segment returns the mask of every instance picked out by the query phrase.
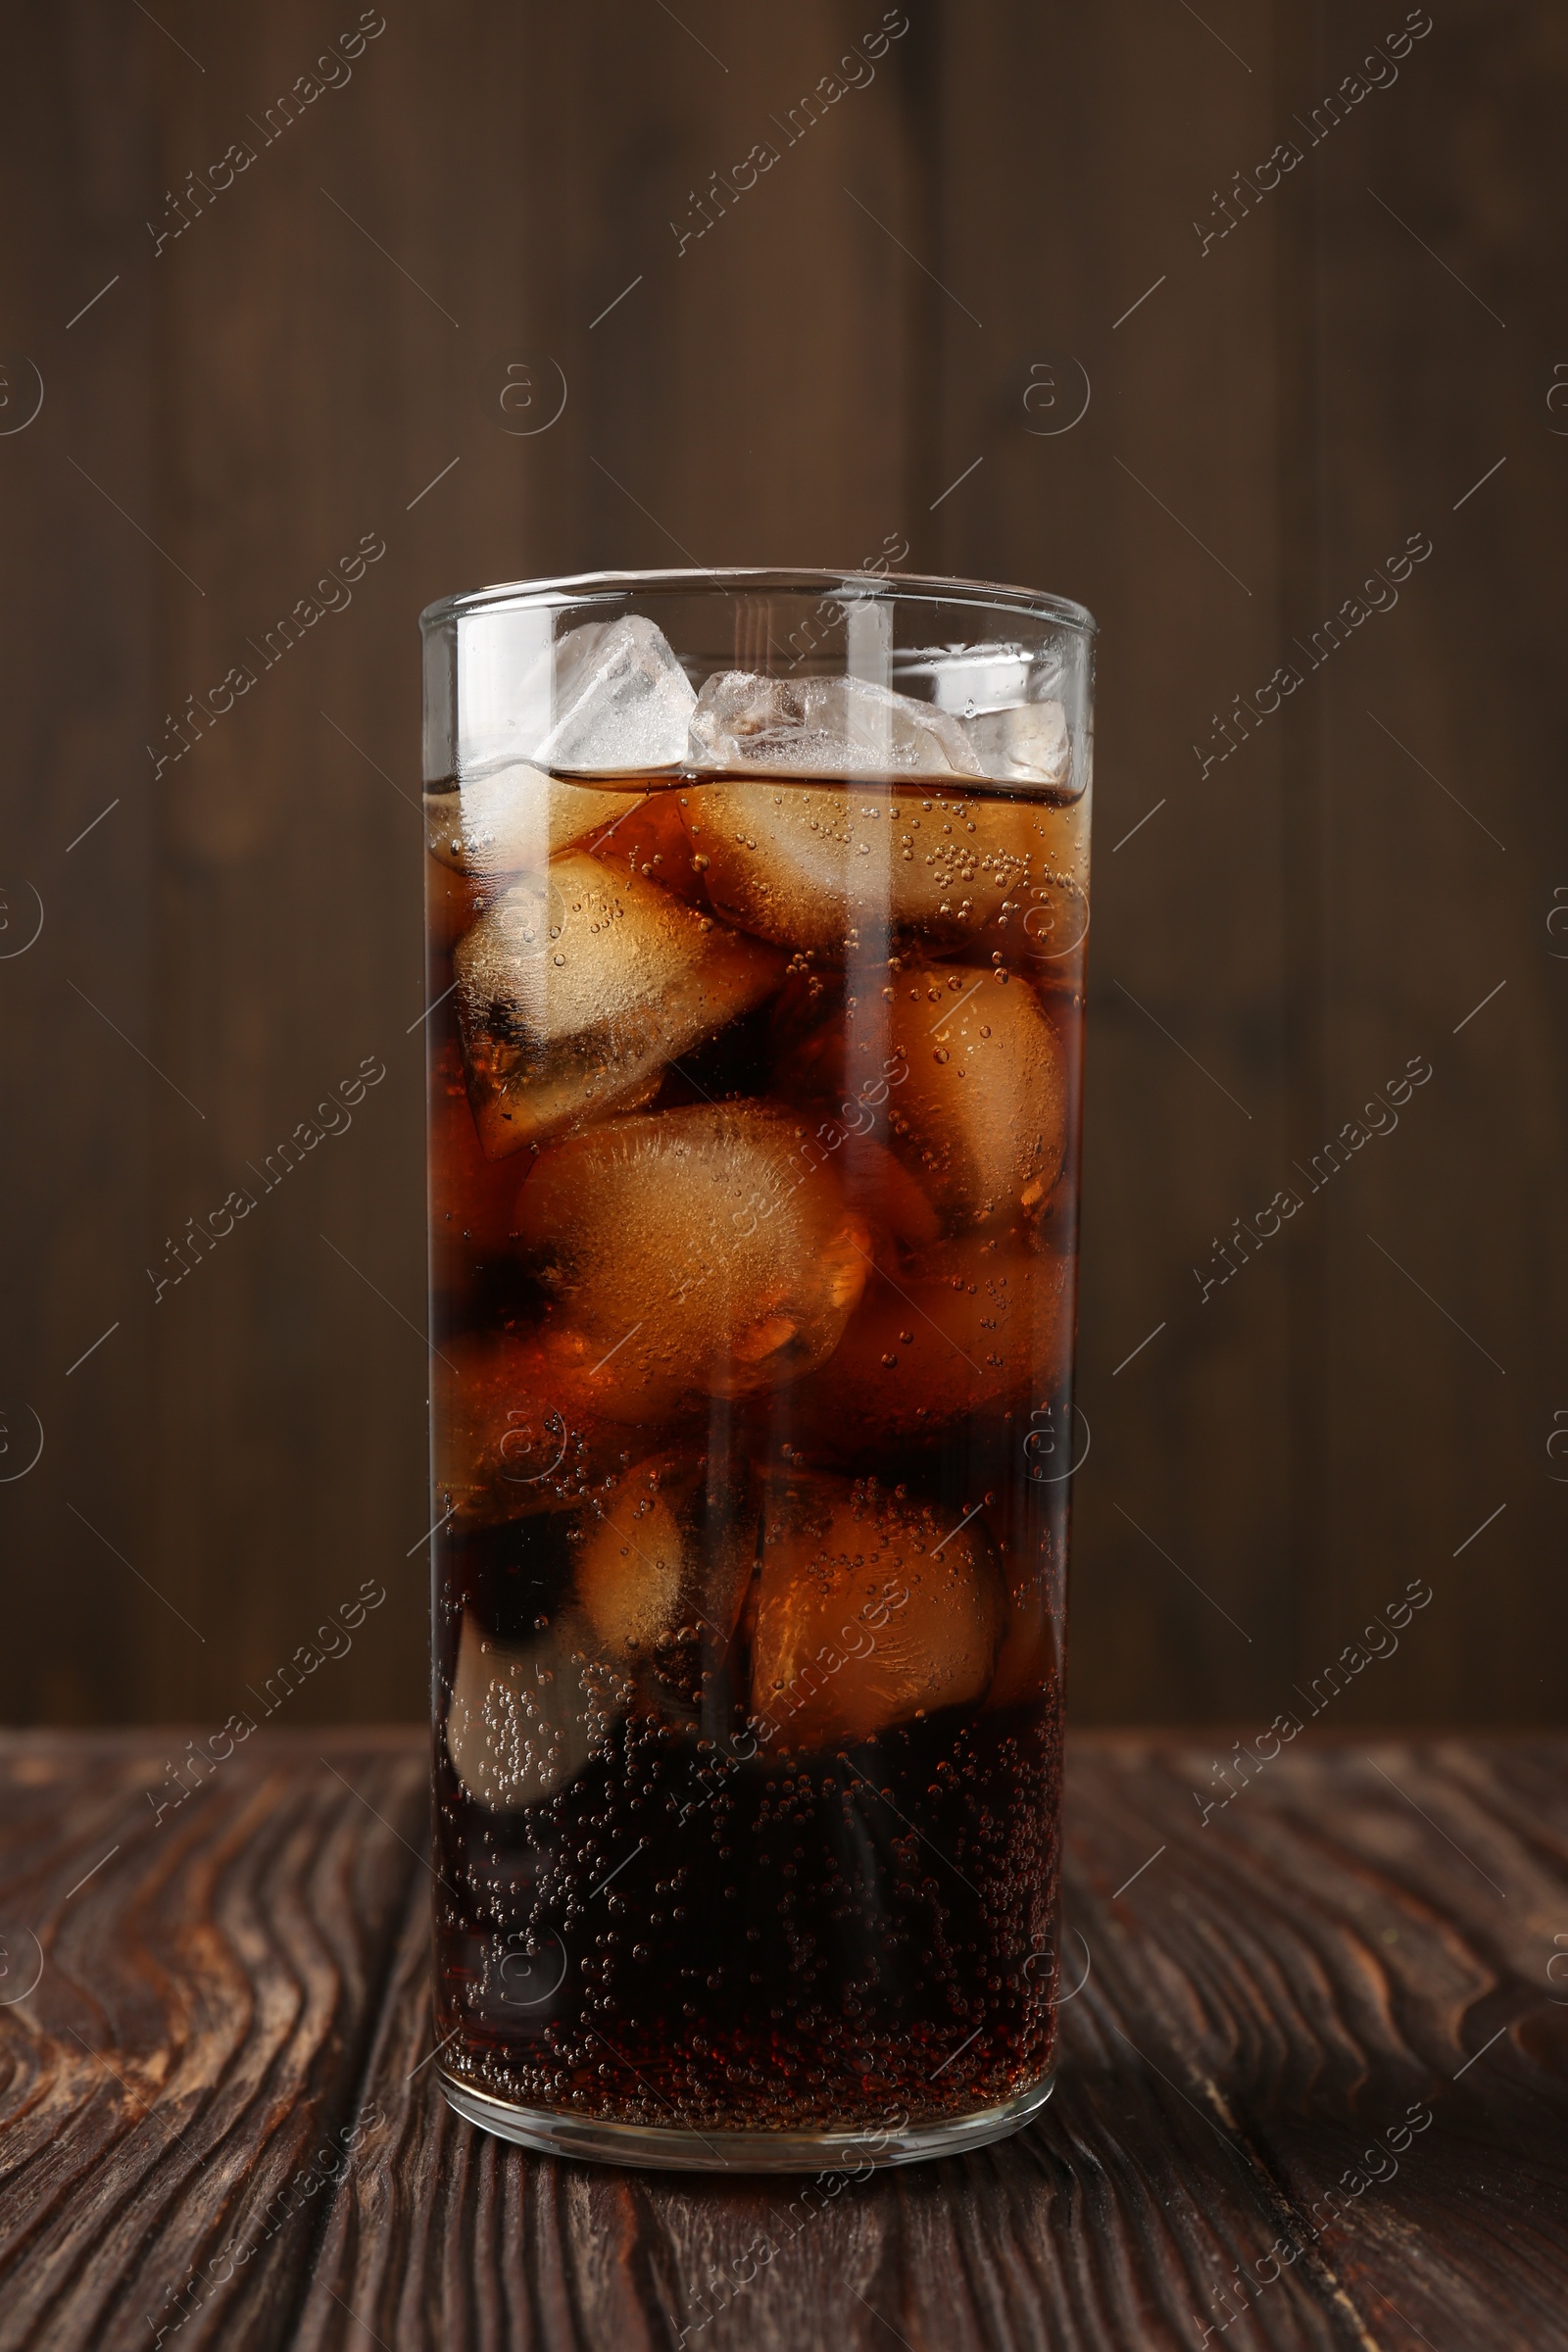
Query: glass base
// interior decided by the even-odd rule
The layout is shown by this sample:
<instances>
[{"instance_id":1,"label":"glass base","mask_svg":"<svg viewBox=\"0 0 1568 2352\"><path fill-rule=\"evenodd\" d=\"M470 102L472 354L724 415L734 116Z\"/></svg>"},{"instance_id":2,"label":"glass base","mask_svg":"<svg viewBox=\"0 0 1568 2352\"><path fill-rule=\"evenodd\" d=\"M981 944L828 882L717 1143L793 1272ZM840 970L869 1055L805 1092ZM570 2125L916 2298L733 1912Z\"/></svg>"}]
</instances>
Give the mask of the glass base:
<instances>
[{"instance_id":1,"label":"glass base","mask_svg":"<svg viewBox=\"0 0 1568 2352\"><path fill-rule=\"evenodd\" d=\"M963 2117L894 2131L874 2130L863 2132L712 2131L617 2124L515 2106L476 2090L441 2071L439 2079L444 2095L457 2113L483 2130L538 2152L586 2161L656 2170L760 2173L803 2173L897 2166L966 2152L1011 2134L1042 2111L1054 2088L1052 2076L1004 2102Z\"/></svg>"}]
</instances>

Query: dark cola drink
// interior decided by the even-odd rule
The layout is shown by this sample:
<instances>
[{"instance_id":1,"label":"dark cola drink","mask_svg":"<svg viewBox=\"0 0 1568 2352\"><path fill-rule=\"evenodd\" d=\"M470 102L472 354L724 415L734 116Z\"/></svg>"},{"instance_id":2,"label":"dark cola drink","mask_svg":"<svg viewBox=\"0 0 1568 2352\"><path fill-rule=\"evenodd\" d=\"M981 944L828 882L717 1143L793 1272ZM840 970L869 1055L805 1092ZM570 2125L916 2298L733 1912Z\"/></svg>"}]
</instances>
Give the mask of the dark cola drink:
<instances>
[{"instance_id":1,"label":"dark cola drink","mask_svg":"<svg viewBox=\"0 0 1568 2352\"><path fill-rule=\"evenodd\" d=\"M472 2118L538 2145L638 2162L804 2164L853 2142L892 2160L997 2135L1044 2097L1052 2063L1088 816L1065 703L961 718L894 686L798 682L731 668L698 688L646 618L591 620L564 638L557 616L553 735L477 775L440 776L427 794L435 1566L437 2034L447 2094ZM629 699L646 741L649 665L682 721L640 774L605 747ZM590 669L588 717L571 730L572 659ZM805 774L816 758L881 772Z\"/></svg>"}]
</instances>

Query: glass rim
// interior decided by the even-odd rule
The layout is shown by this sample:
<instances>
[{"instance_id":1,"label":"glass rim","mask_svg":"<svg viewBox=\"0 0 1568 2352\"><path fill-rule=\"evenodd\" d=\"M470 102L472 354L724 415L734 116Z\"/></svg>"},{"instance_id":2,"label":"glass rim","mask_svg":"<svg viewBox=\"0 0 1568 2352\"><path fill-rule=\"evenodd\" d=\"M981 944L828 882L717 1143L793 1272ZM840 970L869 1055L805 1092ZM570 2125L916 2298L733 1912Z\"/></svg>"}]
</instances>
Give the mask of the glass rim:
<instances>
[{"instance_id":1,"label":"glass rim","mask_svg":"<svg viewBox=\"0 0 1568 2352\"><path fill-rule=\"evenodd\" d=\"M418 618L422 632L480 611L506 606L567 609L596 595L692 593L705 587L721 594L733 589L813 591L820 597L843 593L896 597L914 603L967 605L991 613L1012 612L1076 630L1088 640L1098 634L1098 622L1086 607L1072 599L1020 586L941 575L839 569L734 566L592 571L500 584L445 596L426 607Z\"/></svg>"}]
</instances>

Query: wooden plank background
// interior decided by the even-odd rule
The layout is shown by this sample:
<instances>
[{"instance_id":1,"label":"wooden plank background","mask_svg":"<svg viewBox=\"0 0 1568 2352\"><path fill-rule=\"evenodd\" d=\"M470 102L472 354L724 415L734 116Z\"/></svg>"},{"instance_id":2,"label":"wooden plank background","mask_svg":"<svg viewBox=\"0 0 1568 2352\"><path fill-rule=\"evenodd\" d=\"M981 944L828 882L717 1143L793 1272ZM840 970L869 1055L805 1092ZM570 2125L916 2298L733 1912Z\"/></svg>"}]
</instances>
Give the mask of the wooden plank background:
<instances>
[{"instance_id":1,"label":"wooden plank background","mask_svg":"<svg viewBox=\"0 0 1568 2352\"><path fill-rule=\"evenodd\" d=\"M1265 1724L1415 1578L1434 1593L1394 1655L1358 1669L1331 1719L1553 1720L1563 1715L1568 1402L1558 1202L1565 1164L1568 836L1561 790L1567 393L1559 128L1568 92L1568 28L1546 0L1456 0L1334 121L1314 111L1405 18L1322 0L925 3L814 125L786 144L789 110L882 21L875 6L450 5L358 22L343 6L22 0L0 32L7 220L0 310L8 744L0 832L6 1305L0 1336L0 1536L10 1573L0 1709L13 1720L222 1719L369 1577L389 1598L286 1705L294 1720L417 1714L424 1682L416 611L451 588L606 564L856 563L906 541L908 566L1032 582L1083 598L1103 624L1081 1357L1092 1450L1078 1485L1074 1713ZM186 1218L211 1212L364 1056L386 1069L352 1117L183 1280L154 1298ZM170 727L366 534L385 545L351 594L160 774ZM1431 557L1316 669L1298 651L1382 561L1424 532ZM1297 1171L1415 1055L1433 1076L1316 1194ZM1204 773L1195 748L1290 660L1303 686ZM1303 1208L1204 1300L1219 1244L1291 1184ZM699 195L763 139L780 161L700 236ZM502 430L496 392L510 360L531 366L539 431ZM1261 193L1257 169L1286 138L1302 160ZM321 88L283 128L278 96L315 73ZM256 158L225 189L212 168L239 140Z\"/></svg>"}]
</instances>

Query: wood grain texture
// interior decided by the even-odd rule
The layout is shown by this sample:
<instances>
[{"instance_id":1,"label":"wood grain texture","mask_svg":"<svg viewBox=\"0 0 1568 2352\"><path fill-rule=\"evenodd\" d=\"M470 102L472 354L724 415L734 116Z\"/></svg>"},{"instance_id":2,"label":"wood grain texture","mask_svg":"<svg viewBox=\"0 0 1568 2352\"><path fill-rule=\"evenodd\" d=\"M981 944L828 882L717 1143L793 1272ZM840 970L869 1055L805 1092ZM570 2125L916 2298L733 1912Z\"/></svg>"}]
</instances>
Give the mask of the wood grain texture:
<instances>
[{"instance_id":1,"label":"wood grain texture","mask_svg":"<svg viewBox=\"0 0 1568 2352\"><path fill-rule=\"evenodd\" d=\"M5 1743L0 1892L8 1984L29 1921L46 1954L38 1989L0 2008L0 2345L8 2352L131 2347L188 2313L165 2342L446 2352L663 2352L681 2342L755 2352L872 2351L900 2338L916 2352L1177 2352L1208 2341L1367 2352L1510 2352L1564 2342L1568 2180L1560 2128L1568 2056L1568 1757L1561 1740L1297 1741L1202 1819L1230 1751L1168 1737L1080 1737L1069 1765L1065 2034L1057 2091L1042 2123L991 2151L865 2180L837 2177L811 2201L799 2180L681 2180L539 2161L458 2123L440 2097L431 2064L422 1744L414 1735L260 1735L159 1827L145 1796L181 1741L12 1736Z\"/></svg>"},{"instance_id":2,"label":"wood grain texture","mask_svg":"<svg viewBox=\"0 0 1568 2352\"><path fill-rule=\"evenodd\" d=\"M108 1339L152 1216L154 1098L162 1084L139 1055L159 1053L150 883L156 868L156 818L134 761L154 682L159 554L125 517L158 531L152 360L157 335L146 310L91 300L122 266L123 220L139 204L152 101L145 53L131 26L85 0L55 9L24 11L0 28L5 209L39 232L6 238L0 262L0 345L7 351L0 415L0 494L11 554L0 586L8 751L0 777L0 1549L10 1561L49 1556L92 1597L69 1645L53 1640L54 1596L40 1580L13 1579L7 1593L12 1635L0 1665L0 1712L69 1721L109 1720L127 1707L142 1630L163 1613L109 1545L144 1563L155 1336L147 1317Z\"/></svg>"},{"instance_id":3,"label":"wood grain texture","mask_svg":"<svg viewBox=\"0 0 1568 2352\"><path fill-rule=\"evenodd\" d=\"M1316 1646L1380 1593L1391 1555L1414 1535L1426 1546L1438 1594L1416 1687L1434 1715L1498 1721L1521 1707L1544 1719L1563 1704L1568 1604L1560 1580L1535 1592L1521 1564L1562 1550L1568 1494L1547 1445L1568 1398L1561 1346L1568 1288L1554 1212L1568 1142L1568 964L1548 918L1568 872L1568 835L1558 775L1568 710L1555 606L1568 506L1568 443L1547 398L1564 342L1559 301L1535 262L1568 235L1568 199L1544 163L1568 87L1568 31L1559 13L1469 3L1439 16L1394 86L1323 141L1317 286L1324 386L1322 618L1405 533L1424 529L1434 545L1397 608L1361 630L1314 676L1323 714L1324 1135L1411 1053L1429 1054L1435 1074L1400 1132L1364 1152L1315 1199L1329 1242L1323 1297L1325 1572L1313 1585ZM1465 1168L1506 1208L1452 1224L1442 1208L1445 1172ZM1326 11L1330 55L1355 57L1365 19L1339 5ZM1506 1512L1455 1559L1457 1548L1504 1504Z\"/></svg>"},{"instance_id":4,"label":"wood grain texture","mask_svg":"<svg viewBox=\"0 0 1568 2352\"><path fill-rule=\"evenodd\" d=\"M0 1494L0 1543L68 1564L80 1615L62 1645L42 1579L25 1589L0 1685L12 1720L222 1715L372 1566L398 1593L351 1657L299 1694L302 1718L416 1718L423 1704L424 1388L416 613L455 587L604 564L857 563L906 540L910 562L1080 593L1103 619L1081 1351L1094 1448L1080 1487L1075 1704L1083 1720L1266 1713L1505 1502L1396 1662L1344 1700L1369 1720L1559 1718L1568 1702L1559 1547L1568 1492L1547 1452L1561 1387L1562 934L1545 926L1568 871L1561 795L1564 466L1556 292L1568 226L1553 162L1568 58L1550 0L1461 1L1315 145L1294 125L1363 57L1374 31L1339 0L1223 10L934 0L808 131L788 115L884 13L830 0L771 11L612 5L402 11L285 129L267 119L358 9L21 0L0 28L12 218L0 287L0 347L31 352L47 380L39 420L0 445L11 547L0 880L44 893L39 946L0 967L1 1227L10 1311L0 1341L0 1407L43 1415L43 1460ZM1205 1306L1193 1276L1410 1054L1441 1065L1396 1135L1369 1147ZM1267 726L1203 777L1192 749L1411 531L1426 526L1436 554ZM252 649L364 532L387 543L352 597L266 669ZM345 1131L268 1191L253 1172L368 1054L387 1068ZM156 1304L147 1267L241 1185L257 1209ZM560 421L534 436L500 429L495 382L510 354L568 390ZM145 747L240 660L258 683L159 776ZM1035 434L1029 370L1067 354L1088 369L1093 403L1070 432ZM1205 251L1195 225L1288 134L1302 163ZM766 138L779 161L683 247L701 193ZM255 161L164 242L176 195L241 138Z\"/></svg>"},{"instance_id":5,"label":"wood grain texture","mask_svg":"<svg viewBox=\"0 0 1568 2352\"><path fill-rule=\"evenodd\" d=\"M1190 745L1226 681L1267 677L1275 662L1280 585L1289 562L1279 506L1283 438L1279 353L1264 325L1279 277L1266 233L1238 254L1226 280L1201 265L1187 216L1226 160L1268 151L1271 12L1242 41L1251 73L1233 63L1190 12L1118 5L1090 12L1026 12L993 0L944 19L944 145L975 160L947 189L940 273L986 321L983 334L951 305L943 306L944 482L985 460L934 517L934 567L1068 586L1100 619L1079 1391L1094 1444L1075 1490L1075 1707L1081 1716L1221 1715L1263 1705L1296 1654L1295 1592L1278 1568L1288 1548L1289 1322L1282 1265L1261 1264L1219 1318L1201 1310L1190 1269L1230 1216L1268 1199L1287 1153L1284 815L1279 744L1264 744L1244 782L1222 767L1200 782ZM1017 159L1034 154L1030 202L1052 225L1028 262L1003 224L1018 198Z\"/></svg>"},{"instance_id":6,"label":"wood grain texture","mask_svg":"<svg viewBox=\"0 0 1568 2352\"><path fill-rule=\"evenodd\" d=\"M0 1883L9 1999L0 2021L0 2345L131 2347L179 2320L179 2343L285 2343L327 2168L341 2160L364 2051L378 2013L388 1947L416 1860L399 1838L423 1832L423 1761L405 1735L381 1743L318 1733L308 1745L238 1748L185 1803L158 1820L145 1791L173 1796L166 1767L187 1753L176 1732L76 1742L45 1736L4 1742L4 1847ZM24 1994L41 1949L42 1974Z\"/></svg>"}]
</instances>

